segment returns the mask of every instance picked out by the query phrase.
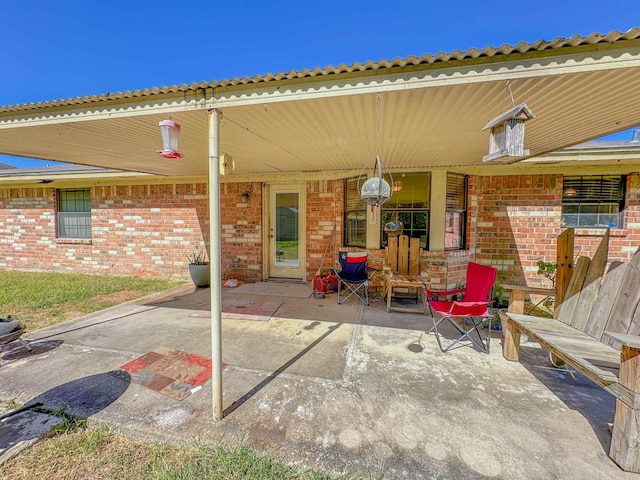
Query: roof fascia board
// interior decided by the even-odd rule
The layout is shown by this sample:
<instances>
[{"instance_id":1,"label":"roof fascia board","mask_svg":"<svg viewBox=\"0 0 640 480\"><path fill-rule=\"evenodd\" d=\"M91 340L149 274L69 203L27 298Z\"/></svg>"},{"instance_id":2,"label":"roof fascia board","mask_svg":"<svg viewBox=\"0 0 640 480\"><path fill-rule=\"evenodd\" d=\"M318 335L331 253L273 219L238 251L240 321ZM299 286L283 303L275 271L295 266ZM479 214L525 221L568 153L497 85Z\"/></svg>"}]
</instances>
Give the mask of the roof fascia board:
<instances>
[{"instance_id":1,"label":"roof fascia board","mask_svg":"<svg viewBox=\"0 0 640 480\"><path fill-rule=\"evenodd\" d=\"M584 175L623 174L628 174L640 171L640 164L637 160L634 162L600 161L594 162L559 162L555 164L548 163L528 164L519 163L508 165L490 165L466 167L458 169L452 167L447 170L473 175L482 176L501 176L524 175L566 174L573 175L577 174Z\"/></svg>"},{"instance_id":2,"label":"roof fascia board","mask_svg":"<svg viewBox=\"0 0 640 480\"><path fill-rule=\"evenodd\" d=\"M607 45L592 45L572 47L569 54L567 50L557 51L529 52L469 60L464 60L359 72L286 80L275 80L264 83L257 87L253 84L198 89L176 93L161 93L132 98L106 99L81 108L76 106L43 107L20 114L0 113L0 129L31 125L40 125L90 120L112 119L140 115L164 114L215 108L225 108L259 104L403 90L500 81L627 68L640 68L640 41L633 40Z\"/></svg>"},{"instance_id":3,"label":"roof fascia board","mask_svg":"<svg viewBox=\"0 0 640 480\"><path fill-rule=\"evenodd\" d=\"M555 162L521 163L505 165L458 166L454 165L434 167L425 166L405 168L391 172L418 173L433 171L446 171L481 176L562 174L582 174L587 175L610 174L627 174L640 171L640 160L637 156L632 159L618 159L587 161L563 160ZM38 183L44 175L27 175L20 177L0 176L0 188L66 188L80 185L93 187L121 185L195 184L208 182L207 176L171 177L130 173L132 174L100 178L92 175L79 175L72 177L66 176L54 179L56 183L44 184ZM269 184L289 183L300 180L299 172L287 172L285 173L273 173L233 175L221 178L221 183L240 183L257 182ZM355 177L361 174L361 170L336 170L328 171L305 172L305 181L338 180Z\"/></svg>"}]
</instances>

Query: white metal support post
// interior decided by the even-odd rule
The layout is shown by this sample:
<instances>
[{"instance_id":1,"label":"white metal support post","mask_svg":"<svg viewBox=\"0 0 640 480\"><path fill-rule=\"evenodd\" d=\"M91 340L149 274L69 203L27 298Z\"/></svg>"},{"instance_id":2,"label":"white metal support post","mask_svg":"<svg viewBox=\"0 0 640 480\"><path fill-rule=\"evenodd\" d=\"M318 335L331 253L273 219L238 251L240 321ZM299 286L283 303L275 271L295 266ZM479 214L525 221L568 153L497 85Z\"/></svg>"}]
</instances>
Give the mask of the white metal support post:
<instances>
[{"instance_id":1,"label":"white metal support post","mask_svg":"<svg viewBox=\"0 0 640 480\"><path fill-rule=\"evenodd\" d=\"M219 112L215 109L210 109L208 113L209 152L209 228L210 248L209 252L210 268L211 322L212 362L212 395L213 416L216 421L223 419L222 359L222 335L221 322L222 300L221 275L221 232L220 209L220 189L219 134Z\"/></svg>"}]
</instances>

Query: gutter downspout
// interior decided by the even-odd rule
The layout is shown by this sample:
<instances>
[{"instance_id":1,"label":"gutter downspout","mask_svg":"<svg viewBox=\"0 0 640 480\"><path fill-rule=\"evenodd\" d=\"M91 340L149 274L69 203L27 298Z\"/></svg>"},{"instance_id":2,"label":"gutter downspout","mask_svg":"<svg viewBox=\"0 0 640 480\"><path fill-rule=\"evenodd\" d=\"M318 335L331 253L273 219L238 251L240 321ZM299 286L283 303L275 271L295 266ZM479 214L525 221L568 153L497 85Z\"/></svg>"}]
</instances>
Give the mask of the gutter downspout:
<instances>
[{"instance_id":1,"label":"gutter downspout","mask_svg":"<svg viewBox=\"0 0 640 480\"><path fill-rule=\"evenodd\" d=\"M209 155L209 229L210 248L209 252L210 268L211 321L212 371L212 405L214 421L220 421L223 417L222 358L222 337L221 322L222 300L221 277L221 229L220 206L220 184L219 180L220 174L219 149L219 113L217 109L212 109L208 111Z\"/></svg>"}]
</instances>

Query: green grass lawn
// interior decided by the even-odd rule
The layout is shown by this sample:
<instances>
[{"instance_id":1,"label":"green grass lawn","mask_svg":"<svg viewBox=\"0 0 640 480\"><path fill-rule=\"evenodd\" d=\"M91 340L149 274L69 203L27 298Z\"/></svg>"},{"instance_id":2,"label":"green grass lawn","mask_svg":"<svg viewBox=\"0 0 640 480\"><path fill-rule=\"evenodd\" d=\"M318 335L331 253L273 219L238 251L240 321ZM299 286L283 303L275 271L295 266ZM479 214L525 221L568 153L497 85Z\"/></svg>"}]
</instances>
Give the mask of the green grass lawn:
<instances>
[{"instance_id":1,"label":"green grass lawn","mask_svg":"<svg viewBox=\"0 0 640 480\"><path fill-rule=\"evenodd\" d=\"M276 246L277 250L280 250L284 252L284 259L298 259L299 254L298 249L299 241L277 241Z\"/></svg>"},{"instance_id":2,"label":"green grass lawn","mask_svg":"<svg viewBox=\"0 0 640 480\"><path fill-rule=\"evenodd\" d=\"M27 330L31 331L96 311L155 292L168 289L182 282L146 278L98 275L89 275L49 272L28 272L5 270L0 270L0 319L10 315L26 324Z\"/></svg>"},{"instance_id":3,"label":"green grass lawn","mask_svg":"<svg viewBox=\"0 0 640 480\"><path fill-rule=\"evenodd\" d=\"M50 436L28 448L0 467L0 478L13 480L64 479L68 480L101 479L135 480L142 479L175 480L223 479L306 480L331 480L354 478L345 476L335 476L315 470L292 466L241 445L233 447L193 443L188 445L149 444L130 440L114 434L108 427L102 425L92 426L91 421L65 421L65 428L52 430ZM182 283L155 279L70 274L64 273L40 273L0 270L0 318L10 314L25 323L30 331L67 320L152 293L167 289ZM12 399L0 399L0 414L22 406Z\"/></svg>"},{"instance_id":4,"label":"green grass lawn","mask_svg":"<svg viewBox=\"0 0 640 480\"><path fill-rule=\"evenodd\" d=\"M158 443L152 444L131 441L116 435L106 425L93 428L71 430L37 443L6 463L1 468L2 478L17 480L63 479L68 480L103 479L134 480L144 479L173 480L239 479L274 480L290 479L301 480L333 480L353 478L345 476L336 476L287 464L264 455L242 445L234 448L218 445L195 444L179 446Z\"/></svg>"}]
</instances>

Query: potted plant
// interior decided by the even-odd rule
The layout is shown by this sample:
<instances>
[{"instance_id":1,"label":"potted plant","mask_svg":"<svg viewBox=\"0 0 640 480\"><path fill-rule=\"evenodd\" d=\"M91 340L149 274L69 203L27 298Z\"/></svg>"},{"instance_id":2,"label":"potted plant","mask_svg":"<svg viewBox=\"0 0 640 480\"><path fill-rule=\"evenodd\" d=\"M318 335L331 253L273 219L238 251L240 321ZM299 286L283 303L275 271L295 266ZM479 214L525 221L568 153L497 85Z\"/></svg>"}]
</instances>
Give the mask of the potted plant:
<instances>
[{"instance_id":1,"label":"potted plant","mask_svg":"<svg viewBox=\"0 0 640 480\"><path fill-rule=\"evenodd\" d=\"M209 262L205 260L205 254L202 249L198 249L192 251L187 257L189 261L189 272L193 282L196 287L206 287L210 285L210 269Z\"/></svg>"}]
</instances>

